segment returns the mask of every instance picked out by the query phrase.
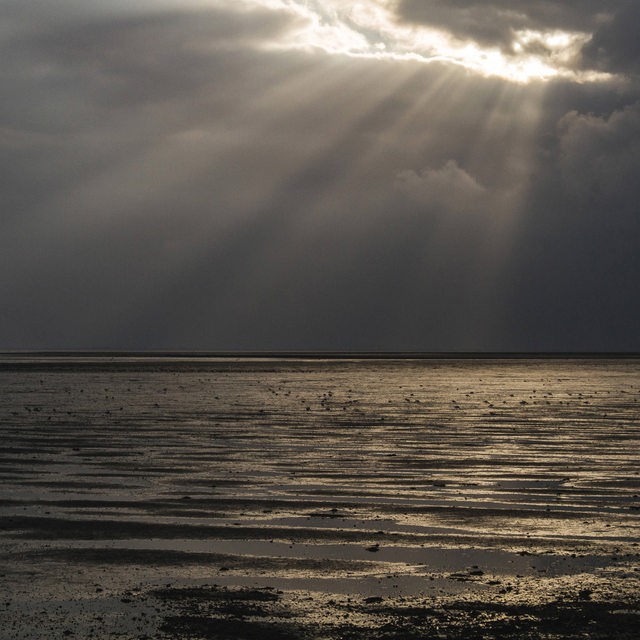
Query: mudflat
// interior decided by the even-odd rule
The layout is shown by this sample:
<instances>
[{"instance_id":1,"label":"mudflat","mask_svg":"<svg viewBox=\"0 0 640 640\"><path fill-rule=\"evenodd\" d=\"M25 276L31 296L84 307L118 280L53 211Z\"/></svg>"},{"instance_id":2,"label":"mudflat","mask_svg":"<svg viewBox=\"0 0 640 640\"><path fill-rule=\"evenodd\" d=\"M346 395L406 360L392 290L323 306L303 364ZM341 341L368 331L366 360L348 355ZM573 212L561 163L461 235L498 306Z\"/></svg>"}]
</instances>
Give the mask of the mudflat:
<instances>
[{"instance_id":1,"label":"mudflat","mask_svg":"<svg viewBox=\"0 0 640 640\"><path fill-rule=\"evenodd\" d=\"M640 625L640 361L631 359L419 360L172 358L0 358L0 639L60 638L342 639L513 638L637 638Z\"/></svg>"}]
</instances>

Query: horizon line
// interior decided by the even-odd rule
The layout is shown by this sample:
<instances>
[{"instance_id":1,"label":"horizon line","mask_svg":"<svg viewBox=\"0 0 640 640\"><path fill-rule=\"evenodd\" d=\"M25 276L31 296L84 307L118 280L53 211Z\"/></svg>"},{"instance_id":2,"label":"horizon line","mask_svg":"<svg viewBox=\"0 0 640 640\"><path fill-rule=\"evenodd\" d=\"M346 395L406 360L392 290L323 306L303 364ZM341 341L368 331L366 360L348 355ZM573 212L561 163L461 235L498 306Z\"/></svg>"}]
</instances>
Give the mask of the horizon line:
<instances>
[{"instance_id":1,"label":"horizon line","mask_svg":"<svg viewBox=\"0 0 640 640\"><path fill-rule=\"evenodd\" d=\"M379 359L523 359L543 358L552 359L572 358L576 359L623 358L640 358L640 352L634 351L389 351L297 350L225 350L215 351L193 350L95 350L73 349L68 350L52 349L37 349L31 350L18 349L14 350L0 350L0 357L22 357L63 358L68 357L123 358L130 357L163 358L192 358L197 359L212 358L263 359L360 359L364 360Z\"/></svg>"}]
</instances>

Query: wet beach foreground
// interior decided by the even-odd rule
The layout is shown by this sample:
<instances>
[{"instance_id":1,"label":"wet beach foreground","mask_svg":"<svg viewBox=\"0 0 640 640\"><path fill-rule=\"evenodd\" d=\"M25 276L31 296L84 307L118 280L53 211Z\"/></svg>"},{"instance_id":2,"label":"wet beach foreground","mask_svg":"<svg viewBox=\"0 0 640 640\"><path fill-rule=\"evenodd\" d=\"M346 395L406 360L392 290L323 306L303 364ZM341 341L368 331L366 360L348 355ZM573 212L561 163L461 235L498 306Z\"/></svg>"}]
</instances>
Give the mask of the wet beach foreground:
<instances>
[{"instance_id":1,"label":"wet beach foreground","mask_svg":"<svg viewBox=\"0 0 640 640\"><path fill-rule=\"evenodd\" d=\"M3 358L0 365L0 640L74 638L296 639L381 640L504 638L637 638L640 625L640 360L361 360L134 358Z\"/></svg>"}]
</instances>

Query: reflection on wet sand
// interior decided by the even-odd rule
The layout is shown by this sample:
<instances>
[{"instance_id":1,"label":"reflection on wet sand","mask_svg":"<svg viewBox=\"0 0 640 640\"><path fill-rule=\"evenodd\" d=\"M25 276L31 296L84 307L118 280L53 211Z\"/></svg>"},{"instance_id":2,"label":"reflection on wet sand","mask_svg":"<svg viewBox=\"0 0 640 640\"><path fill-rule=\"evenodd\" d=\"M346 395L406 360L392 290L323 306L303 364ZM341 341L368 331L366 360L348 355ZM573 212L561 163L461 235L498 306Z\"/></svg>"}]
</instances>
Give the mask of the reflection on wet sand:
<instances>
[{"instance_id":1,"label":"reflection on wet sand","mask_svg":"<svg viewBox=\"0 0 640 640\"><path fill-rule=\"evenodd\" d=\"M331 638L494 637L634 637L639 610L640 563L638 552L640 409L640 362L632 360L383 360L98 360L9 362L1 366L0 549L2 556L0 638L43 638L67 632L78 637L290 637ZM584 620L577 627L558 622L568 616ZM528 626L513 626L525 616Z\"/></svg>"}]
</instances>

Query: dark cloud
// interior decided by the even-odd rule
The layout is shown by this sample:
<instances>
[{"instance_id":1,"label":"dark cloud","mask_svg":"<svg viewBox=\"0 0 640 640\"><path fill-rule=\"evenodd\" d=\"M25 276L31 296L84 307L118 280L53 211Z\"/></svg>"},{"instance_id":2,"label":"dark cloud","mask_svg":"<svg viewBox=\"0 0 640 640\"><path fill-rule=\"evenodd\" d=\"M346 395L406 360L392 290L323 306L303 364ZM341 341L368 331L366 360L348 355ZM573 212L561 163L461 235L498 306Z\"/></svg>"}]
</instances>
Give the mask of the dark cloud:
<instances>
[{"instance_id":1,"label":"dark cloud","mask_svg":"<svg viewBox=\"0 0 640 640\"><path fill-rule=\"evenodd\" d=\"M625 0L607 0L603 1L579 0L552 1L548 0L490 0L486 1L474 0L400 0L397 11L399 18L405 21L442 28L463 39L471 39L483 44L509 48L513 41L514 31L527 29L544 31L559 30L591 32L604 20L613 15L626 4Z\"/></svg>"},{"instance_id":2,"label":"dark cloud","mask_svg":"<svg viewBox=\"0 0 640 640\"><path fill-rule=\"evenodd\" d=\"M640 107L635 104L602 116L570 111L559 120L551 147L540 148L536 175L528 197L513 261L509 313L510 319L504 330L530 349L640 351L640 339L632 327L640 320L640 304L633 291L640 272L638 203L640 199L640 188L633 175L637 173L640 148Z\"/></svg>"},{"instance_id":3,"label":"dark cloud","mask_svg":"<svg viewBox=\"0 0 640 640\"><path fill-rule=\"evenodd\" d=\"M583 63L588 67L609 72L633 73L637 76L640 69L640 40L638 36L638 26L640 22L640 5L634 2L628 2L620 11L616 13L611 21L604 24L597 29L590 40L583 49Z\"/></svg>"},{"instance_id":4,"label":"dark cloud","mask_svg":"<svg viewBox=\"0 0 640 640\"><path fill-rule=\"evenodd\" d=\"M432 20L437 20L438 24L455 26L459 20L462 25L465 19L474 16L480 18L482 23L488 22L489 15L497 22L496 29L515 28L578 30L589 30L626 5L628 0L482 0L399 0L398 13L402 18L426 24L433 24ZM481 19L484 11L485 18Z\"/></svg>"}]
</instances>

